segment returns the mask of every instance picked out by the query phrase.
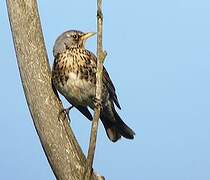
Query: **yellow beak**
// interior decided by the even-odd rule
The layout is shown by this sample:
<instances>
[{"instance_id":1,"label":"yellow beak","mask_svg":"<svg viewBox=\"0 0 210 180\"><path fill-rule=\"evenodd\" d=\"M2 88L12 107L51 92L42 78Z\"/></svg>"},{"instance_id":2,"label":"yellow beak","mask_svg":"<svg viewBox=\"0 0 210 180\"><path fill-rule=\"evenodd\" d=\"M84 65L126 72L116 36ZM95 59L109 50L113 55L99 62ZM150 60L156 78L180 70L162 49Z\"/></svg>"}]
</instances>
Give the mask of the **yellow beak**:
<instances>
[{"instance_id":1,"label":"yellow beak","mask_svg":"<svg viewBox=\"0 0 210 180\"><path fill-rule=\"evenodd\" d=\"M84 41L93 36L97 33L95 32L87 32L89 33L85 33L85 34L81 36L81 39Z\"/></svg>"}]
</instances>

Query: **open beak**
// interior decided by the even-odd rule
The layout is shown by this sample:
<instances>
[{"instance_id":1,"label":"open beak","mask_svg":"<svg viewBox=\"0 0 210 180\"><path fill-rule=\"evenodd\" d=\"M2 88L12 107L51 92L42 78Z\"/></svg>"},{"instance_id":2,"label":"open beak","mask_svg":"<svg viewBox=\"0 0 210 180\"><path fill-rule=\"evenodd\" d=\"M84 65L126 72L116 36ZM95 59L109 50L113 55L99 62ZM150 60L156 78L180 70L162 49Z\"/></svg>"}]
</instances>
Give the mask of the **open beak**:
<instances>
[{"instance_id":1,"label":"open beak","mask_svg":"<svg viewBox=\"0 0 210 180\"><path fill-rule=\"evenodd\" d=\"M81 37L82 40L85 41L89 38L95 35L97 33L95 32L90 32L86 33L83 35Z\"/></svg>"}]
</instances>

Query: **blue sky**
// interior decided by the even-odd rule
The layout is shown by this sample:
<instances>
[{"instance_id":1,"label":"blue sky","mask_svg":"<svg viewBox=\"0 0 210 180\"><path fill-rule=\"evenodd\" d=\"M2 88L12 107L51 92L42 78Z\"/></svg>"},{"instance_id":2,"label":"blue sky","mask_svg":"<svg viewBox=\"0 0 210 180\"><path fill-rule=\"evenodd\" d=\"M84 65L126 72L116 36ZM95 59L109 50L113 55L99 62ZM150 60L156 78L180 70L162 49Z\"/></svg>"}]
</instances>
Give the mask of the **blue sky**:
<instances>
[{"instance_id":1,"label":"blue sky","mask_svg":"<svg viewBox=\"0 0 210 180\"><path fill-rule=\"evenodd\" d=\"M118 96L122 109L119 113L126 123L136 131L136 138L132 141L124 139L114 144L107 139L103 128L100 124L96 155L94 165L95 170L110 180L118 179L125 180L129 179L158 180L195 180L199 179L210 180L210 85L209 81L210 73L210 1L204 0L162 0L158 1L150 0L146 1L104 1L104 48L108 54L105 65L116 87ZM0 19L1 32L0 37L0 48L1 56L0 65L1 69L0 73L1 89L0 97L1 101L0 126L0 170L1 168L0 179L34 180L41 179L50 180L54 178L42 149L28 110L19 76L8 20L5 2L1 0L0 5L1 14ZM96 2L92 0L88 1L69 1L61 0L57 3L47 0L39 2L39 10L48 54L51 65L53 61L52 52L53 44L57 36L64 31L71 29L78 29L84 31L96 31ZM71 113L72 121L71 125L84 151L87 152L87 146L89 141L90 123L75 109ZM87 48L94 52L96 48L96 38L92 38L87 43ZM64 101L65 106L69 105Z\"/></svg>"}]
</instances>

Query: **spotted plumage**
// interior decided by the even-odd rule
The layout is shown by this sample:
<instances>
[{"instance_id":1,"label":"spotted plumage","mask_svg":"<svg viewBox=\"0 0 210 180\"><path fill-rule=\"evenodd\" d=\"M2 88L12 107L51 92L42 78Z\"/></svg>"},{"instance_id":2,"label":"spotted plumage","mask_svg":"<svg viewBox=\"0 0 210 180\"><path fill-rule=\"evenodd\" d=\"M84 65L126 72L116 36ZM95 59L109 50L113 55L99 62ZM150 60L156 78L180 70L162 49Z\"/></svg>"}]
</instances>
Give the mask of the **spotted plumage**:
<instances>
[{"instance_id":1,"label":"spotted plumage","mask_svg":"<svg viewBox=\"0 0 210 180\"><path fill-rule=\"evenodd\" d=\"M91 52L85 49L85 41L90 37L94 35L93 33L84 33L80 31L71 30L63 33L57 39L54 46L53 53L54 57L55 57L53 66L52 75L52 81L55 88L74 106L83 114L89 119L92 120L92 116L87 107L94 108L94 101L96 86L96 71L97 59L95 55ZM115 90L114 86L105 68L103 70L103 77L102 100L102 108L100 118L106 130L106 132L110 140L114 142L118 140L122 136L129 139L133 139L135 134L133 130L128 127L122 120L118 114L115 109L114 104L119 108L120 107Z\"/></svg>"}]
</instances>

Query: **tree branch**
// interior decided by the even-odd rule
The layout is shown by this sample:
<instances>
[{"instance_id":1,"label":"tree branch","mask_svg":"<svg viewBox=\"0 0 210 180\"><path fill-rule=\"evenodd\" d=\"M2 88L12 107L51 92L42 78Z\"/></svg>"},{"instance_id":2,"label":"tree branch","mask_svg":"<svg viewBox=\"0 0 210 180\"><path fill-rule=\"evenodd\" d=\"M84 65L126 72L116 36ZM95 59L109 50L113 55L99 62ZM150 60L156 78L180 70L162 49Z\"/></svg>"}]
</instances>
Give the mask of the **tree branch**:
<instances>
[{"instance_id":1,"label":"tree branch","mask_svg":"<svg viewBox=\"0 0 210 180\"><path fill-rule=\"evenodd\" d=\"M62 120L58 120L59 113L63 108L58 98L52 88L50 67L48 61L39 17L36 0L7 0L8 15L9 17L14 44L16 52L17 60L23 87L30 112L37 132L43 148L52 169L55 175L58 180L75 180L82 179L87 166L86 159L69 126L66 116L62 116ZM92 173L91 180L99 180L98 176Z\"/></svg>"},{"instance_id":2,"label":"tree branch","mask_svg":"<svg viewBox=\"0 0 210 180\"><path fill-rule=\"evenodd\" d=\"M102 39L103 23L102 4L102 0L97 0L97 63L96 82L96 93L95 98L98 102L99 100L99 104L95 103L96 104L94 110L94 117L92 123L90 139L88 152L87 161L88 168L87 172L86 179L88 179L88 177L91 172L95 152L97 135L98 125L99 120L100 116L101 104L100 106L101 101L102 87L103 65L104 60L106 56L106 54L103 50L102 43Z\"/></svg>"}]
</instances>

